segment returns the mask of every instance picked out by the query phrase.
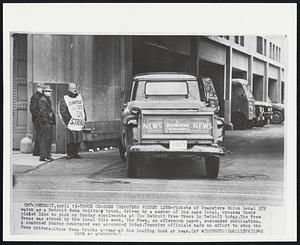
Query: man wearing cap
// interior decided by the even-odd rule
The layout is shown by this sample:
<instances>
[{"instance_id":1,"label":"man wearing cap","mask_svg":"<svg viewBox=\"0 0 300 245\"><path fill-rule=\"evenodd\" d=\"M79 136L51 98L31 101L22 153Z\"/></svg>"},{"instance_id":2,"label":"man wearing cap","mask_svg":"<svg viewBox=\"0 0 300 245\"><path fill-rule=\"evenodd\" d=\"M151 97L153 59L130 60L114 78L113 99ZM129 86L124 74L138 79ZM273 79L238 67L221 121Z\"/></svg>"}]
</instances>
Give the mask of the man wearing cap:
<instances>
[{"instance_id":1,"label":"man wearing cap","mask_svg":"<svg viewBox=\"0 0 300 245\"><path fill-rule=\"evenodd\" d=\"M39 112L39 102L43 94L43 91L44 83L40 82L36 84L36 91L32 96L30 100L30 111L32 115L33 131L33 156L39 156L39 146L40 130L38 114Z\"/></svg>"},{"instance_id":2,"label":"man wearing cap","mask_svg":"<svg viewBox=\"0 0 300 245\"><path fill-rule=\"evenodd\" d=\"M55 115L53 111L51 102L50 97L53 91L49 85L46 85L43 90L43 94L40 100L39 101L39 112L40 134L40 142L39 149L40 157L40 161L43 161L50 162L54 160L51 156L51 152L52 136L53 125L55 124Z\"/></svg>"},{"instance_id":3,"label":"man wearing cap","mask_svg":"<svg viewBox=\"0 0 300 245\"><path fill-rule=\"evenodd\" d=\"M68 87L68 91L66 95L61 99L59 107L59 111L63 121L66 126L67 155L67 159L76 158L81 158L78 153L82 139L82 131L86 120L86 116L83 102L82 98L80 94L78 94L77 87L76 83L69 83Z\"/></svg>"}]
</instances>

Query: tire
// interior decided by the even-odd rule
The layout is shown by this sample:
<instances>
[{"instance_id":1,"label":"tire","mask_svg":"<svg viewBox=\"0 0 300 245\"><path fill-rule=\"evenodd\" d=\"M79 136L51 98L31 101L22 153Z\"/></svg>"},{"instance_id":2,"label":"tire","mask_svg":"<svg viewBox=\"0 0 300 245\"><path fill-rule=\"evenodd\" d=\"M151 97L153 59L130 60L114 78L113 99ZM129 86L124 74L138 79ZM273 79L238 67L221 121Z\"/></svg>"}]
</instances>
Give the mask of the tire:
<instances>
[{"instance_id":1,"label":"tire","mask_svg":"<svg viewBox=\"0 0 300 245\"><path fill-rule=\"evenodd\" d=\"M118 139L118 147L120 156L123 161L126 161L126 157L125 154L126 150L123 145L121 137Z\"/></svg>"},{"instance_id":2,"label":"tire","mask_svg":"<svg viewBox=\"0 0 300 245\"><path fill-rule=\"evenodd\" d=\"M128 166L127 171L127 176L130 178L135 178L137 175L137 156L132 153L128 153L127 158L127 162Z\"/></svg>"},{"instance_id":3,"label":"tire","mask_svg":"<svg viewBox=\"0 0 300 245\"><path fill-rule=\"evenodd\" d=\"M206 157L205 161L207 177L209 178L216 179L218 177L219 169L220 162L219 157L215 157L209 156L210 157Z\"/></svg>"},{"instance_id":4,"label":"tire","mask_svg":"<svg viewBox=\"0 0 300 245\"><path fill-rule=\"evenodd\" d=\"M281 124L284 120L284 115L282 111L275 110L274 112L273 110L273 115L271 120L270 118L271 123L276 124Z\"/></svg>"},{"instance_id":5,"label":"tire","mask_svg":"<svg viewBox=\"0 0 300 245\"><path fill-rule=\"evenodd\" d=\"M256 122L254 126L257 127L262 127L266 125L268 121L268 119L266 119Z\"/></svg>"},{"instance_id":6,"label":"tire","mask_svg":"<svg viewBox=\"0 0 300 245\"><path fill-rule=\"evenodd\" d=\"M243 130L249 127L249 123L248 121L243 114L239 113L236 113L232 115L231 121L233 125L233 128L236 130Z\"/></svg>"},{"instance_id":7,"label":"tire","mask_svg":"<svg viewBox=\"0 0 300 245\"><path fill-rule=\"evenodd\" d=\"M254 126L254 121L252 120L248 120L247 122L246 129L250 129L254 127L255 125Z\"/></svg>"}]
</instances>

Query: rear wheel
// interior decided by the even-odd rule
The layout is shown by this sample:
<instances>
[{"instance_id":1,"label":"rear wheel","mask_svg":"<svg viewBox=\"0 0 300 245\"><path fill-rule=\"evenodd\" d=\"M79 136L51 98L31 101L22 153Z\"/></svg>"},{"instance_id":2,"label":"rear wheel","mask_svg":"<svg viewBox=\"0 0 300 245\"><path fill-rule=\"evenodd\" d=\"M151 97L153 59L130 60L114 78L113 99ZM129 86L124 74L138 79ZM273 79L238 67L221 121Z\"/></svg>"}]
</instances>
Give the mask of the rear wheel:
<instances>
[{"instance_id":1,"label":"rear wheel","mask_svg":"<svg viewBox=\"0 0 300 245\"><path fill-rule=\"evenodd\" d=\"M231 119L234 129L238 129L243 130L247 128L249 124L248 120L247 120L243 114L239 113L236 113L232 115L232 119Z\"/></svg>"},{"instance_id":2,"label":"rear wheel","mask_svg":"<svg viewBox=\"0 0 300 245\"><path fill-rule=\"evenodd\" d=\"M218 157L214 157L210 156L208 157L206 157L205 161L207 176L209 178L217 178L219 171L219 162L220 162Z\"/></svg>"},{"instance_id":3,"label":"rear wheel","mask_svg":"<svg viewBox=\"0 0 300 245\"><path fill-rule=\"evenodd\" d=\"M281 124L284 120L284 115L282 111L281 111L275 110L277 111L273 111L273 115L271 120L270 118L271 123L276 124Z\"/></svg>"},{"instance_id":4,"label":"rear wheel","mask_svg":"<svg viewBox=\"0 0 300 245\"><path fill-rule=\"evenodd\" d=\"M130 178L135 178L137 174L137 159L138 157L132 153L128 153L127 156L127 165L128 163L127 176Z\"/></svg>"}]
</instances>

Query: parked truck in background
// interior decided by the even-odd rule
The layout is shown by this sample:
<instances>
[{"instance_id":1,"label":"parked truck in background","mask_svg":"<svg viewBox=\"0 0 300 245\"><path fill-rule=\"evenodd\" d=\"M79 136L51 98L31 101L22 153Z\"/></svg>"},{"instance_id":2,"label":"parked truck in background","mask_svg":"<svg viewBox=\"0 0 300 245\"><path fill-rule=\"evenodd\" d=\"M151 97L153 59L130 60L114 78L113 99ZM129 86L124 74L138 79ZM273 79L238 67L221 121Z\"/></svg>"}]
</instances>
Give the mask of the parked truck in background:
<instances>
[{"instance_id":1,"label":"parked truck in background","mask_svg":"<svg viewBox=\"0 0 300 245\"><path fill-rule=\"evenodd\" d=\"M268 100L267 102L261 101L257 101L256 99L255 103L256 107L259 107L259 110L263 109L263 113L261 118L260 116L260 119L254 122L254 126L258 127L262 127L266 125L271 118L272 120L273 110L273 106L268 96Z\"/></svg>"},{"instance_id":2,"label":"parked truck in background","mask_svg":"<svg viewBox=\"0 0 300 245\"><path fill-rule=\"evenodd\" d=\"M272 103L273 108L273 112L272 117L270 120L271 123L275 124L279 124L283 123L285 118L284 113L284 104L280 103Z\"/></svg>"},{"instance_id":3,"label":"parked truck in background","mask_svg":"<svg viewBox=\"0 0 300 245\"><path fill-rule=\"evenodd\" d=\"M247 80L237 78L232 80L232 84L231 105L231 120L234 129L238 129L242 130L253 126L254 123L257 119L255 105L255 101L249 85ZM261 110L261 114L258 116L261 116L263 112Z\"/></svg>"}]
</instances>

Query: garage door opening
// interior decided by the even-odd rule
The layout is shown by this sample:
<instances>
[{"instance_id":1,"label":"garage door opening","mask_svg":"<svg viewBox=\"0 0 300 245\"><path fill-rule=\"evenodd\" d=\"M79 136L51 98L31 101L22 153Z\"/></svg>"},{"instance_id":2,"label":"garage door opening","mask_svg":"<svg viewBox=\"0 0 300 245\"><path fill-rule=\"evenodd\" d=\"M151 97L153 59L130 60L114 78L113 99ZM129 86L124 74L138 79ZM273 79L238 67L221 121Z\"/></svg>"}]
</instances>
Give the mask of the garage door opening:
<instances>
[{"instance_id":1,"label":"garage door opening","mask_svg":"<svg viewBox=\"0 0 300 245\"><path fill-rule=\"evenodd\" d=\"M240 70L233 68L232 69L232 78L238 78L247 80L247 72L245 71Z\"/></svg>"},{"instance_id":2,"label":"garage door opening","mask_svg":"<svg viewBox=\"0 0 300 245\"><path fill-rule=\"evenodd\" d=\"M210 62L202 60L199 60L199 76L206 77L208 77L212 79L216 92L219 102L220 110L220 114L223 118L224 114L224 66Z\"/></svg>"},{"instance_id":3,"label":"garage door opening","mask_svg":"<svg viewBox=\"0 0 300 245\"><path fill-rule=\"evenodd\" d=\"M263 101L263 76L255 74L253 74L253 95L255 99L255 100L259 101Z\"/></svg>"},{"instance_id":4,"label":"garage door opening","mask_svg":"<svg viewBox=\"0 0 300 245\"><path fill-rule=\"evenodd\" d=\"M273 102L277 102L277 80L269 78L268 81L268 95L271 101Z\"/></svg>"},{"instance_id":5,"label":"garage door opening","mask_svg":"<svg viewBox=\"0 0 300 245\"><path fill-rule=\"evenodd\" d=\"M189 72L190 62L189 56L188 56L174 52L165 47L145 42L143 39L135 38L133 44L133 74L148 72Z\"/></svg>"}]
</instances>

